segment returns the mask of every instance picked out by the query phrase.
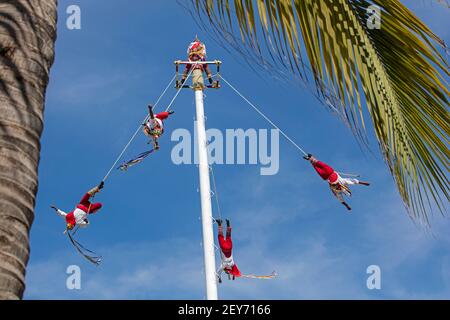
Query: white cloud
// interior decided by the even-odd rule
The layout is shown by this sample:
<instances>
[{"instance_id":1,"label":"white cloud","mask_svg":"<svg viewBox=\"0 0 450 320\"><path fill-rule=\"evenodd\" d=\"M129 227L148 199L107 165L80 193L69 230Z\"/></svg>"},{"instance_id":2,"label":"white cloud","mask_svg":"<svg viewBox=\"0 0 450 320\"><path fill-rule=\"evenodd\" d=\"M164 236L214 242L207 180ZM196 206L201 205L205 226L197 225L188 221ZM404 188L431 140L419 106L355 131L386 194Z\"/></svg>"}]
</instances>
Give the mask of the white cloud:
<instances>
[{"instance_id":1,"label":"white cloud","mask_svg":"<svg viewBox=\"0 0 450 320\"><path fill-rule=\"evenodd\" d=\"M83 262L82 257L67 253L58 255L44 262L31 263L28 270L26 298L35 299L116 299L171 298L199 298L203 287L201 273L200 248L185 239L177 239L157 243L121 244L98 250L105 257L102 265L96 267ZM65 270L75 256L81 265L82 281L82 290L67 290L65 286L66 277Z\"/></svg>"},{"instance_id":2,"label":"white cloud","mask_svg":"<svg viewBox=\"0 0 450 320\"><path fill-rule=\"evenodd\" d=\"M411 223L395 195L391 196L384 194L384 202L367 203L373 209L349 217L342 210L332 214L345 216L342 225L331 226L341 230L334 236L327 227L314 229L312 218L308 216L310 227L299 226L297 232L287 225L305 220L303 215L293 212L294 203L287 208L254 204L252 210L236 208L236 224L233 232L235 248L234 256L242 273L267 274L275 269L279 274L278 278L270 280L239 279L235 281L224 280L220 287L220 297L226 299L365 299L381 297L397 299L443 297L450 292L448 269L450 254L433 255L433 251L442 247L448 248L450 238L435 239ZM81 292L71 292L64 288L66 261L74 261L74 254L63 254L44 262L32 263L29 269L27 298L88 299L202 299L204 295L202 249L195 240L184 238L174 239L163 239L158 242L134 244L130 243L117 244L99 250L105 257L102 267L96 268L85 264L82 268L84 278ZM382 269L382 288L379 292L366 289L366 267L371 264L378 264ZM433 293L422 290L419 284L410 283L426 271L427 266L442 282ZM345 224L350 224L356 220L360 223L350 236L350 245L340 232L345 233ZM266 190L263 186L257 196L267 198ZM435 232L445 231L446 226L440 226ZM425 264L417 270L413 268L415 264ZM324 209L322 204L317 210Z\"/></svg>"},{"instance_id":3,"label":"white cloud","mask_svg":"<svg viewBox=\"0 0 450 320\"><path fill-rule=\"evenodd\" d=\"M114 102L125 95L131 82L135 82L139 78L139 74L132 74L129 72L122 70L103 72L99 71L92 73L87 72L82 75L75 75L69 85L66 80L64 87L56 81L51 84L55 86L50 92L49 97L49 103L52 105L61 105L65 106L69 105L83 106L87 106L91 107L92 105L99 106ZM69 75L64 77L71 77Z\"/></svg>"}]
</instances>

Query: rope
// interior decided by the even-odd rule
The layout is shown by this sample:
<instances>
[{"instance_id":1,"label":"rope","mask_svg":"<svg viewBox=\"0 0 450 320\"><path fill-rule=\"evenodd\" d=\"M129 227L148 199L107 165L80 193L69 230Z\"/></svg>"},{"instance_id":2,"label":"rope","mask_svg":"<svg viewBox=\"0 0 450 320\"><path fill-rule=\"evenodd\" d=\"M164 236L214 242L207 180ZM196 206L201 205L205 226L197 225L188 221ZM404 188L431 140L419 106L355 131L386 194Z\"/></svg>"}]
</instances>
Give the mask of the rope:
<instances>
[{"instance_id":1,"label":"rope","mask_svg":"<svg viewBox=\"0 0 450 320\"><path fill-rule=\"evenodd\" d=\"M217 190L215 177L212 165L211 164L210 169L212 177L214 192L216 203L217 208L218 212L219 219L222 219L221 211L219 203L219 198Z\"/></svg>"},{"instance_id":2,"label":"rope","mask_svg":"<svg viewBox=\"0 0 450 320\"><path fill-rule=\"evenodd\" d=\"M72 244L82 256L92 263L98 266L100 263L102 259L102 257L97 255L96 253L86 248L74 239L70 233L71 232L67 232L68 237ZM88 252L87 253L83 252L83 250Z\"/></svg>"},{"instance_id":3,"label":"rope","mask_svg":"<svg viewBox=\"0 0 450 320\"><path fill-rule=\"evenodd\" d=\"M288 141L289 141L298 149L304 154L307 155L307 153L301 148L291 139L278 127L266 116L253 104L246 98L233 86L225 79L219 74L218 76L223 80L240 96L261 115L265 119L274 127L279 130ZM222 218L219 201L219 194L218 196L216 181L214 173L213 167L211 164L209 167L211 173L213 185L213 190L216 202L218 213L219 219L223 220ZM272 279L278 275L275 271L268 275L256 275L252 274L246 275L244 274L240 277L255 279ZM223 272L222 266L215 272L219 282L221 282L221 275ZM214 244L216 251L221 250Z\"/></svg>"},{"instance_id":4,"label":"rope","mask_svg":"<svg viewBox=\"0 0 450 320\"><path fill-rule=\"evenodd\" d=\"M76 224L76 226L72 233L73 234L70 234L70 230L67 229L66 231L68 235L70 240L72 243L83 256L85 256L85 254L75 245L74 241L83 248L85 248L73 239L77 232L80 228L80 224ZM96 194L95 194L91 196L89 200L89 204L87 212L88 216L92 206L92 202L95 198ZM90 257L86 257L87 259L95 264L99 265L100 260L98 260L98 263L95 262L90 259ZM87 249L86 249L86 250L90 251Z\"/></svg>"},{"instance_id":5,"label":"rope","mask_svg":"<svg viewBox=\"0 0 450 320\"><path fill-rule=\"evenodd\" d=\"M79 224L76 228L72 233L68 230L66 230L67 235L71 243L82 256L95 265L99 265L101 261L101 256L99 256L94 252L86 248L78 242L73 238L79 229ZM111 167L106 174L102 180L102 183L106 181L117 164L120 160L139 132L141 128L140 124L139 126L129 140L116 159ZM156 107L167 91L175 79L177 75L174 75L162 93L159 97L154 105ZM173 104L180 92L182 87L177 88L176 93L170 102L165 111L166 113ZM192 67L185 80L189 79L189 78L194 69ZM147 114L143 122L144 123L148 120L149 116ZM90 211L92 203L90 202L88 209L88 214ZM91 200L94 200L95 194L91 196ZM147 155L154 151L152 149Z\"/></svg>"},{"instance_id":6,"label":"rope","mask_svg":"<svg viewBox=\"0 0 450 320\"><path fill-rule=\"evenodd\" d=\"M229 82L221 75L217 75L233 90L245 101L255 110L268 122L282 134L289 142L306 156L308 154L296 143L282 130L272 121L262 112L251 102L238 90Z\"/></svg>"},{"instance_id":7,"label":"rope","mask_svg":"<svg viewBox=\"0 0 450 320\"><path fill-rule=\"evenodd\" d=\"M80 227L81 226L77 224L73 232L72 231L72 236L75 236ZM69 232L68 229L67 232Z\"/></svg>"},{"instance_id":8,"label":"rope","mask_svg":"<svg viewBox=\"0 0 450 320\"><path fill-rule=\"evenodd\" d=\"M102 259L102 257L98 255L94 252L86 248L80 243L73 238L79 229L79 225L77 225L77 227L72 233L68 230L66 230L69 239L72 244L80 254L90 262L98 266L100 263ZM91 201L90 204L88 208L88 215L92 206L92 202ZM95 193L92 197L91 195L91 197L93 201L95 197ZM82 251L87 251L87 253L86 253Z\"/></svg>"},{"instance_id":9,"label":"rope","mask_svg":"<svg viewBox=\"0 0 450 320\"><path fill-rule=\"evenodd\" d=\"M244 278L255 279L272 279L279 275L274 271L269 275L257 275L251 274L245 275L247 274L243 274L240 276Z\"/></svg>"},{"instance_id":10,"label":"rope","mask_svg":"<svg viewBox=\"0 0 450 320\"><path fill-rule=\"evenodd\" d=\"M102 181L105 182L108 178L112 171L120 160L125 152L128 148L139 132L141 128L141 124L139 126L134 133L128 142L122 150L105 176ZM170 86L174 80L176 76L174 76L170 81L163 92L160 96L155 104L155 106L156 106L165 94ZM148 115L147 115L143 122L147 121Z\"/></svg>"},{"instance_id":11,"label":"rope","mask_svg":"<svg viewBox=\"0 0 450 320\"><path fill-rule=\"evenodd\" d=\"M116 159L111 167L105 176L102 181L106 181L114 168L115 168L117 164L120 160L125 152L128 148L139 132L141 128L141 124L139 126L134 133L117 158ZM160 101L165 94L172 83L175 80L176 74L170 81L166 87L163 92L159 97L155 105L156 106ZM143 122L147 121L148 117L148 115L147 115Z\"/></svg>"},{"instance_id":12,"label":"rope","mask_svg":"<svg viewBox=\"0 0 450 320\"><path fill-rule=\"evenodd\" d=\"M94 199L96 195L97 194L95 194L91 196L89 200L89 204L87 212L89 216L89 213L92 205L92 201L90 200L94 200ZM77 223L76 226L73 232L72 231L72 236L76 236L75 235L79 229L80 227L79 223L78 225ZM69 231L67 228L66 232L69 233Z\"/></svg>"},{"instance_id":13,"label":"rope","mask_svg":"<svg viewBox=\"0 0 450 320\"><path fill-rule=\"evenodd\" d=\"M128 142L122 150L105 176L102 181L105 182L120 160L134 139L135 139L141 128L140 124ZM154 105L154 107L156 107L169 88L176 77L176 75L174 75L174 76L170 81ZM182 88L178 88L175 95L174 96L165 111L167 112L170 108L179 94ZM191 74L194 68L191 68L191 69L186 79L187 80ZM147 115L142 123L144 123L148 120L149 116L150 115Z\"/></svg>"},{"instance_id":14,"label":"rope","mask_svg":"<svg viewBox=\"0 0 450 320\"><path fill-rule=\"evenodd\" d=\"M170 108L181 91L182 87L181 87L177 89L176 93L172 99L168 106L165 110L166 113ZM192 72L193 72L194 68L191 68L191 69L187 76L185 81L187 81ZM147 118L148 120L148 116L147 114Z\"/></svg>"},{"instance_id":15,"label":"rope","mask_svg":"<svg viewBox=\"0 0 450 320\"><path fill-rule=\"evenodd\" d=\"M337 172L338 174L342 176L355 177L361 177L361 175L357 174L345 173L341 172Z\"/></svg>"}]
</instances>

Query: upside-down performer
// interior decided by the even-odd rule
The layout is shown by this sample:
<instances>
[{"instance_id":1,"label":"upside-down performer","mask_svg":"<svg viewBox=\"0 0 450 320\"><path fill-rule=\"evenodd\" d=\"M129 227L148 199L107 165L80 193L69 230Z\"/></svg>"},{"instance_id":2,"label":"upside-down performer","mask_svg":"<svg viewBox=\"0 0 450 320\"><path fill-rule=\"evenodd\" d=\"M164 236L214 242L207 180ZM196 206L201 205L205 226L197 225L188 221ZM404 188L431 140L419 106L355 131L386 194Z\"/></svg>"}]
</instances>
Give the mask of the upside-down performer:
<instances>
[{"instance_id":1,"label":"upside-down performer","mask_svg":"<svg viewBox=\"0 0 450 320\"><path fill-rule=\"evenodd\" d=\"M330 166L318 160L312 155L308 154L304 159L310 161L314 168L317 172L323 179L328 181L330 189L336 198L349 210L352 208L344 201L343 195L351 196L351 191L349 187L351 185L363 185L367 186L371 185L367 182L359 181L358 179L350 178L345 178L340 175Z\"/></svg>"},{"instance_id":2,"label":"upside-down performer","mask_svg":"<svg viewBox=\"0 0 450 320\"><path fill-rule=\"evenodd\" d=\"M218 238L219 244L221 251L221 265L217 273L219 283L223 282L222 281L221 276L224 271L227 274L229 279L235 280L236 277L240 277L258 279L272 279L277 275L274 271L272 274L265 276L250 275L242 274L235 263L232 254L233 245L231 237L231 228L230 221L226 218L226 223L227 227L226 232L226 238L223 233L222 219L216 219L218 226Z\"/></svg>"},{"instance_id":3,"label":"upside-down performer","mask_svg":"<svg viewBox=\"0 0 450 320\"><path fill-rule=\"evenodd\" d=\"M182 86L186 80L189 73L192 69L194 87L195 86L203 86L203 79L202 75L204 71L205 72L209 82L212 86L216 86L219 84L213 81L211 72L207 64L197 64L194 63L190 64L186 64L186 66L182 76L181 83L177 83L177 87ZM192 62L202 62L206 61L206 46L196 37L194 41L190 44L187 50L188 60Z\"/></svg>"},{"instance_id":4,"label":"upside-down performer","mask_svg":"<svg viewBox=\"0 0 450 320\"><path fill-rule=\"evenodd\" d=\"M83 196L80 202L72 212L67 213L59 209L54 205L51 206L60 216L65 218L66 224L66 230L72 230L76 226L82 227L86 227L90 224L87 218L89 214L93 214L102 208L102 203L91 203L90 199L103 188L104 184L103 180L100 184L89 191Z\"/></svg>"},{"instance_id":5,"label":"upside-down performer","mask_svg":"<svg viewBox=\"0 0 450 320\"><path fill-rule=\"evenodd\" d=\"M154 150L159 150L159 145L158 140L164 132L164 125L163 121L167 119L170 115L174 113L174 111L162 112L155 115L153 111L153 106L149 104L148 108L149 112L149 116L148 120L144 125L143 131L147 136L152 138L153 142Z\"/></svg>"},{"instance_id":6,"label":"upside-down performer","mask_svg":"<svg viewBox=\"0 0 450 320\"><path fill-rule=\"evenodd\" d=\"M65 218L66 222L66 231L64 232L68 237L71 243L82 256L95 265L99 265L102 259L101 257L94 252L86 248L80 243L73 238L77 230L76 229L71 233L75 226L80 227L86 227L90 224L87 218L89 214L93 214L102 208L102 203L91 203L90 199L96 195L104 186L103 180L100 184L89 191L84 195L80 202L72 212L67 213L59 209L54 205L51 206L59 215Z\"/></svg>"},{"instance_id":7,"label":"upside-down performer","mask_svg":"<svg viewBox=\"0 0 450 320\"><path fill-rule=\"evenodd\" d=\"M219 282L221 282L221 275L224 271L228 275L229 279L235 280L235 277L239 277L242 275L240 271L235 263L232 255L232 251L233 245L231 237L231 228L229 219L226 220L227 227L226 234L225 238L223 232L222 220L218 219L216 221L218 225L218 238L219 244L221 251L221 266L218 275Z\"/></svg>"}]
</instances>

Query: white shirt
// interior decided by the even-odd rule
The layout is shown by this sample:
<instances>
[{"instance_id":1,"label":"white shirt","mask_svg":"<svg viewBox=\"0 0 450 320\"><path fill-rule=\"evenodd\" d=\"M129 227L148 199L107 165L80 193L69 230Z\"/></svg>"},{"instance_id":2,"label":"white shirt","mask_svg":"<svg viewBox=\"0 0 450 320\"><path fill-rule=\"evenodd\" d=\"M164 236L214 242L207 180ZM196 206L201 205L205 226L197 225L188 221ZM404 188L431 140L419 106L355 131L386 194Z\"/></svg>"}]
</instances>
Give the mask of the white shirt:
<instances>
[{"instance_id":1,"label":"white shirt","mask_svg":"<svg viewBox=\"0 0 450 320\"><path fill-rule=\"evenodd\" d=\"M78 208L76 208L73 212L76 223L78 225L81 227L84 227L88 225L89 223L87 220L88 213ZM60 216L65 217L67 216L67 213L59 209L58 208L57 212Z\"/></svg>"},{"instance_id":2,"label":"white shirt","mask_svg":"<svg viewBox=\"0 0 450 320\"><path fill-rule=\"evenodd\" d=\"M230 269L235 265L234 260L232 254L230 257L226 257L223 253L221 253L222 263L222 268L225 269Z\"/></svg>"},{"instance_id":3,"label":"white shirt","mask_svg":"<svg viewBox=\"0 0 450 320\"><path fill-rule=\"evenodd\" d=\"M155 119L149 119L147 123L147 127L151 130L153 130L156 125L159 125L160 129L163 130L163 122L162 120L158 118L153 118Z\"/></svg>"}]
</instances>

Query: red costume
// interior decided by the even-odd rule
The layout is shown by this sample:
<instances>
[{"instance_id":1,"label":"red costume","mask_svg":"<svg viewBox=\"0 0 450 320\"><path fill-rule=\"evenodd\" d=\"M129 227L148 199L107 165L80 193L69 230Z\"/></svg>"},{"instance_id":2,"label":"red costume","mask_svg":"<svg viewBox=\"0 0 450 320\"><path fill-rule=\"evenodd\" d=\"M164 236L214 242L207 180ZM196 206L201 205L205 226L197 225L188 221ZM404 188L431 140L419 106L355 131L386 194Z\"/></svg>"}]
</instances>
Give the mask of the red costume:
<instances>
[{"instance_id":1,"label":"red costume","mask_svg":"<svg viewBox=\"0 0 450 320\"><path fill-rule=\"evenodd\" d=\"M55 208L56 212L61 216L65 218L67 224L72 228L76 225L82 226L83 227L88 225L89 223L87 219L88 214L92 214L96 212L101 209L102 205L101 203L91 203L90 199L99 189L97 187L85 194L82 198L80 202L72 212L67 213L59 209Z\"/></svg>"},{"instance_id":2,"label":"red costume","mask_svg":"<svg viewBox=\"0 0 450 320\"><path fill-rule=\"evenodd\" d=\"M163 127L162 125L162 121L168 118L170 114L168 113L170 112L161 112L155 115L155 119L157 119L161 120L161 122L160 124L158 120L158 124L159 123L161 127Z\"/></svg>"},{"instance_id":3,"label":"red costume","mask_svg":"<svg viewBox=\"0 0 450 320\"><path fill-rule=\"evenodd\" d=\"M336 183L338 180L338 175L333 168L323 162L317 160L317 161L312 162L313 167L322 178L322 179L327 180L332 184Z\"/></svg>"},{"instance_id":4,"label":"red costume","mask_svg":"<svg viewBox=\"0 0 450 320\"><path fill-rule=\"evenodd\" d=\"M90 201L91 195L90 193L86 193L83 197L80 202L77 206L77 208L82 210L89 214L94 213L100 209L101 209L102 205L101 203L91 203Z\"/></svg>"},{"instance_id":5,"label":"red costume","mask_svg":"<svg viewBox=\"0 0 450 320\"><path fill-rule=\"evenodd\" d=\"M351 196L351 191L348 186L353 185L359 184L368 186L371 185L367 182L359 181L358 179L350 178L345 178L343 177L331 167L323 162L319 161L310 154L309 154L303 158L310 161L317 173L325 180L329 181L329 186L331 190L334 195L342 204L346 206L349 211L351 208L344 200L343 195Z\"/></svg>"},{"instance_id":6,"label":"red costume","mask_svg":"<svg viewBox=\"0 0 450 320\"><path fill-rule=\"evenodd\" d=\"M196 39L189 45L187 50L188 60L194 62L202 62L206 61L206 46L200 40ZM208 79L211 84L213 84L212 78L212 74L207 64L186 64L186 66L182 78L181 82L184 83L188 75L192 68L195 70L198 69L206 73Z\"/></svg>"},{"instance_id":7,"label":"red costume","mask_svg":"<svg viewBox=\"0 0 450 320\"><path fill-rule=\"evenodd\" d=\"M231 227L227 227L226 238L223 235L223 230L221 224L219 227L218 239L221 250L222 264L222 268L226 273L231 275L235 277L239 277L242 275L236 264L234 262L232 255L232 248L233 246L231 236Z\"/></svg>"}]
</instances>

